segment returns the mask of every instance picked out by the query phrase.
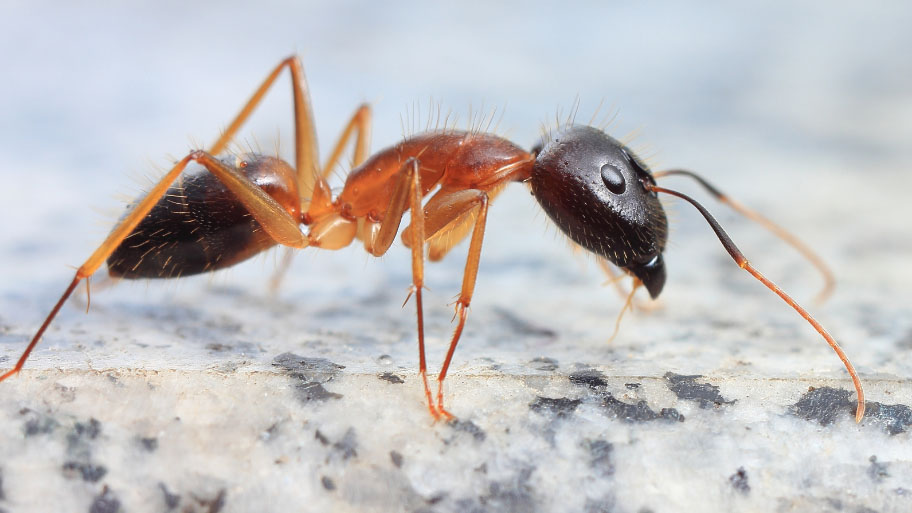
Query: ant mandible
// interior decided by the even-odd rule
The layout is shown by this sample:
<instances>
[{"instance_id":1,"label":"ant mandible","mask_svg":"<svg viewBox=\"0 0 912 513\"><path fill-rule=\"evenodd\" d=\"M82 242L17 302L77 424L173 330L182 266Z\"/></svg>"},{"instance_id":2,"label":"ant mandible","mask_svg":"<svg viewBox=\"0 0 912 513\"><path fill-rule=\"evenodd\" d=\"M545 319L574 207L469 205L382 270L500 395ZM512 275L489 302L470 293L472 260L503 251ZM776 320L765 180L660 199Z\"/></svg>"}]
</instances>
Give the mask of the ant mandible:
<instances>
[{"instance_id":1,"label":"ant mandible","mask_svg":"<svg viewBox=\"0 0 912 513\"><path fill-rule=\"evenodd\" d=\"M714 197L758 221L804 253L827 275L827 291L832 281L815 254L782 229L725 196L702 178L684 169L654 173L623 144L595 128L570 124L529 152L494 134L446 129L415 135L369 157L367 147L371 113L366 104L356 110L324 166L319 168L316 137L304 70L298 57L291 56L276 66L209 151L194 151L176 163L146 195L133 205L95 252L77 269L74 277L13 368L0 376L1 381L19 372L50 323L81 280L90 278L106 261L110 276L130 279L180 277L228 267L278 244L292 248L340 249L359 239L371 256L383 256L394 240L405 212L410 211L410 224L402 231L402 242L411 249L412 283L408 297L416 297L419 369L430 414L436 419L453 417L444 407L443 383L464 326L475 286L489 205L508 182L526 182L546 213L573 242L615 265L633 278L632 294L643 285L654 300L664 288L666 272L662 255L667 239L667 219L657 193L680 197L700 211L734 261L779 296L813 326L839 356L851 376L858 396L856 422L864 416L864 392L853 366L831 335L788 295L753 267L707 210L689 196L657 185L655 177L682 175L694 179ZM428 381L424 346L423 301L425 246L429 260L438 261L471 232L461 291L455 304L458 321L439 375L436 402ZM277 158L254 154L218 158L286 66L291 73L295 126L295 169ZM326 180L354 136L353 167L340 194L334 198ZM209 171L193 174L172 185L192 160Z\"/></svg>"}]
</instances>

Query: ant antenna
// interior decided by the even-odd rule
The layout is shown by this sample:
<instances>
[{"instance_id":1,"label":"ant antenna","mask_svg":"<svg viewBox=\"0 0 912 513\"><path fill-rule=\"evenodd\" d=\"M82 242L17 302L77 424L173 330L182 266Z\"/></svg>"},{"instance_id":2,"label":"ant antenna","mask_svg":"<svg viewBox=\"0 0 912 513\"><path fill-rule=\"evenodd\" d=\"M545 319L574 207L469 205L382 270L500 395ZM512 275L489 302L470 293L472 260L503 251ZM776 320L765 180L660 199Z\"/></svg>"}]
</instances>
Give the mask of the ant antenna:
<instances>
[{"instance_id":1,"label":"ant antenna","mask_svg":"<svg viewBox=\"0 0 912 513\"><path fill-rule=\"evenodd\" d=\"M673 169L653 173L654 178L675 175L685 176L694 180L719 201L725 204L743 216L759 224L791 246L803 255L821 274L824 280L824 285L813 300L815 304L820 305L830 296L835 285L835 279L830 269L814 251L791 233L759 213L743 205L722 192L696 173L682 169Z\"/></svg>"},{"instance_id":2,"label":"ant antenna","mask_svg":"<svg viewBox=\"0 0 912 513\"><path fill-rule=\"evenodd\" d=\"M855 419L859 423L864 416L865 408L864 392L861 383L853 366L834 338L810 314L785 292L753 267L712 215L697 201L682 193L654 185L644 180L643 184L646 189L653 192L669 194L685 200L692 205L701 213L717 236L725 249L739 266L753 276L781 298L809 323L825 340L836 353L845 366L852 379L858 397Z\"/></svg>"}]
</instances>

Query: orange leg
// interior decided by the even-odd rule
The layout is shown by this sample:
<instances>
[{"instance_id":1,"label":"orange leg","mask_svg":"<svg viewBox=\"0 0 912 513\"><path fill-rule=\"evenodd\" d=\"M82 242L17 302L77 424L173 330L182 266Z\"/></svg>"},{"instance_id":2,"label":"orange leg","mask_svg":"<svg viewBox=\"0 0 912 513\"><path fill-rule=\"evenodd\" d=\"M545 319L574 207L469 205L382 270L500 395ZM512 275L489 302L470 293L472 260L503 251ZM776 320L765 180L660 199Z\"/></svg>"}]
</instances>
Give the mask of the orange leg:
<instances>
[{"instance_id":1,"label":"orange leg","mask_svg":"<svg viewBox=\"0 0 912 513\"><path fill-rule=\"evenodd\" d=\"M823 261L812 249L791 233L759 213L752 210L733 199L729 197L697 174L686 170L674 169L654 173L654 177L658 178L666 176L677 175L686 176L695 180L714 197L719 201L727 205L738 213L759 224L801 253L821 274L824 280L824 286L814 299L817 304L823 303L830 295L835 285L835 279L829 268Z\"/></svg>"},{"instance_id":2,"label":"orange leg","mask_svg":"<svg viewBox=\"0 0 912 513\"><path fill-rule=\"evenodd\" d=\"M620 324L625 312L633 309L633 299L637 289L643 283L638 279L634 277L634 282L622 308L617 317L613 333L608 340L609 343L613 342L619 332Z\"/></svg>"},{"instance_id":3,"label":"orange leg","mask_svg":"<svg viewBox=\"0 0 912 513\"><path fill-rule=\"evenodd\" d=\"M326 209L332 209L330 189L326 181L340 158L353 133L357 131L353 153L353 166L357 167L367 158L370 133L371 113L370 107L365 104L359 107L340 136L332 153L327 161L317 182L316 187L326 194ZM293 253L287 250L270 280L269 290L271 294L276 294L281 283L292 261ZM302 212L306 212L309 205L302 204Z\"/></svg>"},{"instance_id":4,"label":"orange leg","mask_svg":"<svg viewBox=\"0 0 912 513\"><path fill-rule=\"evenodd\" d=\"M438 376L437 411L446 418L454 417L444 408L443 385L449 366L465 325L469 306L474 291L482 247L489 201L488 193L475 189L465 189L454 191L442 190L429 200L426 208L426 237L429 238L443 234L445 230L457 226L474 216L474 224L466 263L461 291L456 301L456 315L460 318L452 336L446 356ZM409 227L410 233L409 241L413 251L421 245L415 242L422 240L414 225Z\"/></svg>"},{"instance_id":5,"label":"orange leg","mask_svg":"<svg viewBox=\"0 0 912 513\"><path fill-rule=\"evenodd\" d=\"M283 68L288 67L291 74L295 124L295 166L298 176L299 193L302 198L302 211L306 211L308 202L304 199L310 196L320 172L317 142L307 84L302 65L298 56L291 56L280 62L267 77L223 133L210 149L209 153L216 155L223 151L274 83Z\"/></svg>"},{"instance_id":6,"label":"orange leg","mask_svg":"<svg viewBox=\"0 0 912 513\"><path fill-rule=\"evenodd\" d=\"M411 223L412 231L420 242L425 240L425 214L421 204L423 197L420 168L417 160L413 158L405 162L399 172L388 208L378 230L373 235L367 246L373 256L382 256L388 249L394 240L406 210L411 209ZM413 282L406 302L414 294L416 302L416 309L419 355L419 374L423 384L430 414L437 420L443 415L435 407L427 376L427 367L425 347L423 316L424 243L411 244Z\"/></svg>"},{"instance_id":7,"label":"orange leg","mask_svg":"<svg viewBox=\"0 0 912 513\"><path fill-rule=\"evenodd\" d=\"M202 151L194 151L176 164L149 192L142 200L137 203L112 231L105 240L77 270L74 278L30 342L13 369L0 376L0 382L20 371L28 357L50 323L81 280L93 275L97 270L122 242L148 214L154 206L166 193L170 186L183 171L190 161L197 161L213 174L230 190L234 193L251 214L276 241L284 245L299 248L306 247L309 243L307 237L300 232L297 221L275 200L235 169L228 167L211 155Z\"/></svg>"},{"instance_id":8,"label":"orange leg","mask_svg":"<svg viewBox=\"0 0 912 513\"><path fill-rule=\"evenodd\" d=\"M606 259L599 257L597 261L598 266L607 277L609 279L602 285L612 285L623 300L629 296L629 291L626 290L621 286L620 281L626 276L623 274L616 273L611 263L609 263ZM577 250L581 249L579 245L574 245L574 249Z\"/></svg>"},{"instance_id":9,"label":"orange leg","mask_svg":"<svg viewBox=\"0 0 912 513\"><path fill-rule=\"evenodd\" d=\"M633 311L634 308L644 311L652 311L658 309L660 303L659 299L653 300L646 302L633 300L635 290L643 283L632 276L625 273L620 273L616 272L616 268L606 259L599 257L597 261L599 267L608 278L604 285L613 285L622 300L627 303L625 307ZM632 290L628 290L621 284L621 280L629 276L633 278ZM578 245L574 245L574 249L581 250ZM609 339L613 340L618 331ZM619 317L623 317L623 309Z\"/></svg>"},{"instance_id":10,"label":"orange leg","mask_svg":"<svg viewBox=\"0 0 912 513\"><path fill-rule=\"evenodd\" d=\"M366 104L362 104L356 111L338 139L336 145L324 166L321 175L323 179L327 179L340 158L353 133L357 131L353 153L353 167L357 167L367 159L369 150L369 146L371 122L371 111L370 106Z\"/></svg>"},{"instance_id":11,"label":"orange leg","mask_svg":"<svg viewBox=\"0 0 912 513\"><path fill-rule=\"evenodd\" d=\"M210 148L209 152L194 152L177 163L118 224L101 245L78 269L75 276L38 330L17 362L14 368L0 376L0 382L20 371L31 352L64 303L82 279L90 277L149 212L191 160L197 160L215 174L234 192L269 234L282 244L294 247L305 247L308 241L301 233L296 220L291 218L284 209L263 191L248 181L242 174L226 167L212 157L223 151L271 87L284 67L288 67L291 73L295 119L295 144L299 191L302 196L310 193L319 174L317 146L313 120L303 68L296 55L285 59L274 68L222 134Z\"/></svg>"}]
</instances>

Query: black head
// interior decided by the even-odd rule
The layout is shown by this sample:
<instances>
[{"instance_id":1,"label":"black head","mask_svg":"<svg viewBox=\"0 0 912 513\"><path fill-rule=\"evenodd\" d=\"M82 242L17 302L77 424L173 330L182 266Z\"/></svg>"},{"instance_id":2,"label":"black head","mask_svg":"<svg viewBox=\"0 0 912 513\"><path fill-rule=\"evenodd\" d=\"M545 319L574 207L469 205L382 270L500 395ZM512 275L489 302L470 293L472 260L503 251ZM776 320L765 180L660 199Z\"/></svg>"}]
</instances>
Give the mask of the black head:
<instances>
[{"instance_id":1,"label":"black head","mask_svg":"<svg viewBox=\"0 0 912 513\"><path fill-rule=\"evenodd\" d=\"M627 147L598 129L585 126L572 126L559 133L538 152L531 179L532 193L552 220L577 244L607 259L640 279L653 298L658 296L664 285L666 274L662 253L667 239L667 217L655 193L646 189L643 183L656 184L649 170Z\"/></svg>"}]
</instances>

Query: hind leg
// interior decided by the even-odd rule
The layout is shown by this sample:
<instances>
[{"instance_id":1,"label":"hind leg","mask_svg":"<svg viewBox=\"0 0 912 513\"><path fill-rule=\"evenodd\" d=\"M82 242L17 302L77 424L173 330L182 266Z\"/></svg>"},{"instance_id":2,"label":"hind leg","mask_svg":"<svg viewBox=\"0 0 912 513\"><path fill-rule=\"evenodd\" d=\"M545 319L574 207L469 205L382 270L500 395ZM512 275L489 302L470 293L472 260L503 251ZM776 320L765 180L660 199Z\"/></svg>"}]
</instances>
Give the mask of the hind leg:
<instances>
[{"instance_id":1,"label":"hind leg","mask_svg":"<svg viewBox=\"0 0 912 513\"><path fill-rule=\"evenodd\" d=\"M18 360L14 368L0 376L0 382L20 371L37 343L64 303L80 282L94 274L97 270L146 216L167 192L170 186L183 171L189 162L197 161L218 178L228 189L234 193L268 234L279 243L291 247L302 248L309 245L309 239L298 229L298 220L293 217L275 200L236 169L230 168L206 152L195 151L178 162L129 212L115 227L105 240L77 270L73 279L34 336Z\"/></svg>"}]
</instances>

